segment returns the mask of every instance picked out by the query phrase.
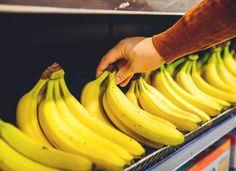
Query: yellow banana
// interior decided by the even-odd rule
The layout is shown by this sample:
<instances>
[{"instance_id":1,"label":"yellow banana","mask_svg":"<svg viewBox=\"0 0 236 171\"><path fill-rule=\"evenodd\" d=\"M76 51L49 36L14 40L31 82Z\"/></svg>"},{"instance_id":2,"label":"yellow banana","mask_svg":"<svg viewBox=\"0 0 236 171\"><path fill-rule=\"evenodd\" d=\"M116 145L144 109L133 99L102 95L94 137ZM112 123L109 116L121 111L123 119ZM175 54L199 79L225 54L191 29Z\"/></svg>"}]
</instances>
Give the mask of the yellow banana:
<instances>
[{"instance_id":1,"label":"yellow banana","mask_svg":"<svg viewBox=\"0 0 236 171\"><path fill-rule=\"evenodd\" d=\"M179 68L179 64L180 65L186 61L187 59L183 57L181 58L176 60L170 64L169 63L166 67L167 72L173 77L175 73L175 72L177 69L178 66Z\"/></svg>"},{"instance_id":2,"label":"yellow banana","mask_svg":"<svg viewBox=\"0 0 236 171\"><path fill-rule=\"evenodd\" d=\"M1 120L0 121L0 137L16 151L20 153L22 155L34 161L47 166L64 170L84 170L82 171L91 170L92 168L92 162L85 158L78 155L76 155L57 150L53 148L44 145L32 139L18 129L12 125ZM23 168L20 169L24 170Z\"/></svg>"},{"instance_id":3,"label":"yellow banana","mask_svg":"<svg viewBox=\"0 0 236 171\"><path fill-rule=\"evenodd\" d=\"M210 117L204 112L198 108L187 101L175 91L173 86L170 86L170 82L167 81L166 74L163 72L165 72L162 67L161 70L161 71L156 73L153 80L153 86L156 88L171 101L176 105L185 110L195 114L204 122L210 120Z\"/></svg>"},{"instance_id":4,"label":"yellow banana","mask_svg":"<svg viewBox=\"0 0 236 171\"><path fill-rule=\"evenodd\" d=\"M128 90L125 95L126 95L126 96L134 105L139 106L139 104L135 94L135 90L136 80L132 80L130 84L130 86Z\"/></svg>"},{"instance_id":5,"label":"yellow banana","mask_svg":"<svg viewBox=\"0 0 236 171\"><path fill-rule=\"evenodd\" d=\"M232 53L229 52L229 44L224 48L223 61L227 69L235 76L236 76L236 62L232 54Z\"/></svg>"},{"instance_id":6,"label":"yellow banana","mask_svg":"<svg viewBox=\"0 0 236 171\"><path fill-rule=\"evenodd\" d=\"M39 101L41 97L42 99L42 93L40 93L44 88L47 82L47 79L40 79L33 89L26 94L18 101L16 113L16 118L18 127L29 136L34 139L48 146L50 146L50 144L43 134L38 122L38 116L37 111L38 99Z\"/></svg>"},{"instance_id":7,"label":"yellow banana","mask_svg":"<svg viewBox=\"0 0 236 171\"><path fill-rule=\"evenodd\" d=\"M131 103L123 93L116 85L114 80L115 72L109 74L109 78L107 88L105 92L106 99L107 105L112 107L111 112L119 118L123 124L138 134L152 141L163 144L172 145L180 144L184 142L184 138L183 134L174 128L173 128L169 126L156 121L145 115L143 111L139 108Z\"/></svg>"},{"instance_id":8,"label":"yellow banana","mask_svg":"<svg viewBox=\"0 0 236 171\"><path fill-rule=\"evenodd\" d=\"M98 119L89 114L88 112L79 102L70 92L67 87L64 78L64 76L60 81L61 90L63 95L63 98L72 114L81 122L92 130L96 132L98 134L119 145L125 149L130 153L135 156L141 156L144 152L144 148L137 142L133 139L127 136L121 132L112 127L109 126Z\"/></svg>"},{"instance_id":9,"label":"yellow banana","mask_svg":"<svg viewBox=\"0 0 236 171\"><path fill-rule=\"evenodd\" d=\"M215 87L228 92L233 94L236 95L236 90L234 86L229 85L222 80L219 75L217 71L217 64L216 53L212 53L212 54L205 68L204 77L208 83Z\"/></svg>"},{"instance_id":10,"label":"yellow banana","mask_svg":"<svg viewBox=\"0 0 236 171\"><path fill-rule=\"evenodd\" d=\"M186 72L183 72L180 78L180 74L177 74L176 77L176 81L180 84L178 85L182 85L182 89L183 88L187 91L193 95L198 97L207 102L207 103L213 105L211 106L216 106L216 108L218 107L220 111L223 107L228 107L231 105L227 101L217 98L208 94L204 92L200 89L197 86L194 82L191 76L191 72L193 62L190 62L190 60L187 67L186 65Z\"/></svg>"},{"instance_id":11,"label":"yellow banana","mask_svg":"<svg viewBox=\"0 0 236 171\"><path fill-rule=\"evenodd\" d=\"M89 113L103 122L111 126L110 122L105 114L101 104L101 98L104 91L104 89L102 85L103 82L106 78L108 74L108 71L105 71L102 75L95 80L88 83L83 87L80 98L81 102L81 103L86 109Z\"/></svg>"},{"instance_id":12,"label":"yellow banana","mask_svg":"<svg viewBox=\"0 0 236 171\"><path fill-rule=\"evenodd\" d=\"M122 170L126 162L122 160L101 149L90 143L83 138L78 136L71 130L60 116L59 112L53 98L53 94L54 82L53 80L49 80L47 86L46 97L39 106L39 118L40 124L45 134L51 143L58 148L71 153L79 154L86 157L90 160L94 162L100 169L111 170Z\"/></svg>"},{"instance_id":13,"label":"yellow banana","mask_svg":"<svg viewBox=\"0 0 236 171\"><path fill-rule=\"evenodd\" d=\"M143 77L145 81L149 84L151 84L152 80L151 76L152 78L152 71L147 72L143 73Z\"/></svg>"},{"instance_id":14,"label":"yellow banana","mask_svg":"<svg viewBox=\"0 0 236 171\"><path fill-rule=\"evenodd\" d=\"M149 113L150 112L143 111L145 114L147 116L158 122L163 122L161 123L166 124L170 126L171 127L176 128L176 126L170 122L169 122L166 120L158 117L153 114ZM129 92L134 94L132 95L131 93L131 95L127 97L133 104L138 103L138 97L137 99L136 94L133 90L132 92ZM135 85L135 87L134 87L136 92L139 93L139 91L137 87L139 85ZM138 105L136 105L134 106L140 107L139 103ZM136 83L134 84L137 84L137 81L135 81ZM146 81L142 79L144 82Z\"/></svg>"},{"instance_id":15,"label":"yellow banana","mask_svg":"<svg viewBox=\"0 0 236 171\"><path fill-rule=\"evenodd\" d=\"M226 67L221 57L221 51L219 48L216 52L216 57L218 61L217 70L220 77L223 81L229 85L231 85L235 87L236 89L236 77L232 74L231 73ZM235 68L236 66L236 65L234 66Z\"/></svg>"},{"instance_id":16,"label":"yellow banana","mask_svg":"<svg viewBox=\"0 0 236 171\"><path fill-rule=\"evenodd\" d=\"M60 171L54 168L48 167L44 165L38 163L27 158L16 151L7 144L4 140L0 138L0 170L7 171Z\"/></svg>"},{"instance_id":17,"label":"yellow banana","mask_svg":"<svg viewBox=\"0 0 236 171\"><path fill-rule=\"evenodd\" d=\"M197 69L197 62L195 61L193 61L192 72L191 77L195 84L201 91L205 92L205 93L217 98L222 99L228 102L232 103L236 103L236 95L230 93L215 87L206 82L201 76Z\"/></svg>"},{"instance_id":18,"label":"yellow banana","mask_svg":"<svg viewBox=\"0 0 236 171\"><path fill-rule=\"evenodd\" d=\"M162 147L163 147L163 145L149 140L150 139L147 139L137 134L133 131L124 125L111 111L108 105L107 106L106 98L107 97L103 96L103 105L106 112L110 119L114 124L115 126L116 124L116 127L129 136L133 138L139 142L145 145L158 149Z\"/></svg>"},{"instance_id":19,"label":"yellow banana","mask_svg":"<svg viewBox=\"0 0 236 171\"><path fill-rule=\"evenodd\" d=\"M175 111L182 114L182 115L186 115L185 116L193 118L196 122L200 122L201 120L198 116L192 113L186 111L180 108L174 104L163 95L155 88L153 86L149 85L143 80L142 81L142 82L148 92L149 92L163 104L165 104L166 107L173 111Z\"/></svg>"},{"instance_id":20,"label":"yellow banana","mask_svg":"<svg viewBox=\"0 0 236 171\"><path fill-rule=\"evenodd\" d=\"M55 95L55 102L57 106L57 108L61 117L71 130L72 131L78 136L85 139L87 141L97 147L104 150L105 151L115 154L115 157L119 157L124 160L128 163L133 159L133 156L125 150L125 149L95 133L95 132L91 130L74 117L75 116L71 113L66 104L62 98L60 93L59 80L56 80L55 83L54 91Z\"/></svg>"},{"instance_id":21,"label":"yellow banana","mask_svg":"<svg viewBox=\"0 0 236 171\"><path fill-rule=\"evenodd\" d=\"M187 74L187 68L188 70L190 69L189 67L190 61L187 61L181 69L176 75L177 79L176 79L178 84L186 91L192 95L188 97L190 98L184 98L190 102L194 102L190 99L196 99L196 103L197 102L201 101L202 103L207 104L205 110L202 111L205 111L208 115L213 116L214 116L220 113L220 112L223 107L217 103L213 102L215 101L210 100L204 96L203 97L205 98L201 98L198 96L194 95L191 93L189 92L194 92L194 91L198 92L196 94L201 93L201 90L200 92L193 83L190 78ZM193 103L191 104L195 104L196 107L197 105L198 104ZM190 94L186 94L187 97ZM200 108L201 106L200 104L198 107Z\"/></svg>"},{"instance_id":22,"label":"yellow banana","mask_svg":"<svg viewBox=\"0 0 236 171\"><path fill-rule=\"evenodd\" d=\"M211 116L216 116L214 115L219 114L219 108L214 107L216 106L211 106L211 105L203 101L199 98L195 96L194 96L186 91L178 85L175 81L168 73L165 69L166 68L163 68L163 72L169 85L176 93L177 94L187 101L201 110L207 114ZM183 72L178 72L181 73ZM189 111L191 111L190 109ZM187 108L186 109L187 111Z\"/></svg>"},{"instance_id":23,"label":"yellow banana","mask_svg":"<svg viewBox=\"0 0 236 171\"><path fill-rule=\"evenodd\" d=\"M138 99L143 109L147 111L156 115L157 116L167 120L175 125L180 130L187 131L191 131L196 129L197 127L198 129L198 124L199 120L197 120L191 117L183 115L183 114L173 111L167 107L166 108L165 104L160 101L159 100L159 99L154 96L148 91L147 91L142 82L142 79L139 79L139 90L140 94Z\"/></svg>"}]
</instances>

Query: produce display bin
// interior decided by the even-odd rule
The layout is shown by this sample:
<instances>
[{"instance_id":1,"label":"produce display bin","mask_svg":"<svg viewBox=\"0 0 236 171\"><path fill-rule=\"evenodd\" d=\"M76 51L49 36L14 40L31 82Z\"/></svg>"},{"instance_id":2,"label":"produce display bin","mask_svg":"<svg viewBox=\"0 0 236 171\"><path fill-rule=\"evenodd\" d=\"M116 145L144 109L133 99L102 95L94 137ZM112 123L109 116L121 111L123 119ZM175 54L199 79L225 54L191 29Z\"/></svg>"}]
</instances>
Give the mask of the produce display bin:
<instances>
[{"instance_id":1,"label":"produce display bin","mask_svg":"<svg viewBox=\"0 0 236 171\"><path fill-rule=\"evenodd\" d=\"M184 8L159 10L154 4L150 6L152 1L148 1L142 6L132 4L126 9L120 9L122 2L115 4L101 4L95 7L88 3L85 9L80 5L67 7L62 1L58 1L59 5L44 3L47 1L40 1L42 5L27 1L11 1L0 1L0 19L1 23L0 32L0 58L1 56L0 71L2 80L0 85L1 105L0 118L15 124L16 120L15 113L17 102L21 96L31 89L38 79L43 69L55 62L57 62L62 65L66 73L65 78L68 85L72 93L79 99L82 88L87 82L94 79L96 67L102 55L120 40L125 37L136 36L150 36L162 32L176 22L181 16L186 11L187 7ZM234 107L223 112L208 122L203 124L195 131L185 134L186 139L185 143L177 146L166 146L160 149L156 150L146 147L146 154L142 158L137 160L131 165L125 168L126 171L151 170L173 170L178 168L236 127L236 108ZM200 1L189 1L191 6L198 3Z\"/></svg>"}]
</instances>

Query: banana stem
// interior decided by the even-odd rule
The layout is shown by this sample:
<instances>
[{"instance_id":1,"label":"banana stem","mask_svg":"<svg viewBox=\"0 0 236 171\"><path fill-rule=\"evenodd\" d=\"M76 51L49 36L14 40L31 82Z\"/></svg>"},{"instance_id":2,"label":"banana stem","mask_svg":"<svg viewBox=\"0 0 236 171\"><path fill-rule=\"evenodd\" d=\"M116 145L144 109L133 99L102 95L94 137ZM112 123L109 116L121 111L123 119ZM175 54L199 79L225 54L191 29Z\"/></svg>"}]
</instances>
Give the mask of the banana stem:
<instances>
[{"instance_id":1,"label":"banana stem","mask_svg":"<svg viewBox=\"0 0 236 171\"><path fill-rule=\"evenodd\" d=\"M198 73L197 70L197 61L193 61L192 68L192 75L194 73Z\"/></svg>"},{"instance_id":2,"label":"banana stem","mask_svg":"<svg viewBox=\"0 0 236 171\"><path fill-rule=\"evenodd\" d=\"M62 89L62 94L63 92L64 97L68 96L72 95L71 94L65 82L65 80L63 76L59 81L60 85Z\"/></svg>"},{"instance_id":3,"label":"banana stem","mask_svg":"<svg viewBox=\"0 0 236 171\"><path fill-rule=\"evenodd\" d=\"M59 80L56 80L54 86L54 90L55 94L54 94L56 99L61 99L60 90L59 84Z\"/></svg>"},{"instance_id":4,"label":"banana stem","mask_svg":"<svg viewBox=\"0 0 236 171\"><path fill-rule=\"evenodd\" d=\"M179 59L168 65L167 65L166 69L167 68L170 66L170 67L174 67L174 68L178 66L185 61L186 61L186 58L181 58Z\"/></svg>"},{"instance_id":5,"label":"banana stem","mask_svg":"<svg viewBox=\"0 0 236 171\"><path fill-rule=\"evenodd\" d=\"M32 88L33 93L33 97L36 98L41 90L46 84L48 81L47 79L40 79L33 89Z\"/></svg>"},{"instance_id":6,"label":"banana stem","mask_svg":"<svg viewBox=\"0 0 236 171\"><path fill-rule=\"evenodd\" d=\"M188 65L190 61L187 61L183 64L185 65L181 68L180 72L186 72L186 71L188 67Z\"/></svg>"},{"instance_id":7,"label":"banana stem","mask_svg":"<svg viewBox=\"0 0 236 171\"><path fill-rule=\"evenodd\" d=\"M145 88L142 82L144 81L141 79L139 79L138 82L139 88L142 90L146 89Z\"/></svg>"},{"instance_id":8,"label":"banana stem","mask_svg":"<svg viewBox=\"0 0 236 171\"><path fill-rule=\"evenodd\" d=\"M107 85L116 85L115 82L115 72L111 72L113 73L109 72L108 80L110 84Z\"/></svg>"},{"instance_id":9,"label":"banana stem","mask_svg":"<svg viewBox=\"0 0 236 171\"><path fill-rule=\"evenodd\" d=\"M185 61L186 61L186 58L181 58L168 65L166 67L167 72L171 75L173 75L175 69L181 64Z\"/></svg>"},{"instance_id":10,"label":"banana stem","mask_svg":"<svg viewBox=\"0 0 236 171\"><path fill-rule=\"evenodd\" d=\"M107 77L108 75L108 71L104 71L95 81L96 81L101 84Z\"/></svg>"},{"instance_id":11,"label":"banana stem","mask_svg":"<svg viewBox=\"0 0 236 171\"><path fill-rule=\"evenodd\" d=\"M224 57L228 56L230 52L229 49L229 45L228 45L224 47L223 50L223 57Z\"/></svg>"},{"instance_id":12,"label":"banana stem","mask_svg":"<svg viewBox=\"0 0 236 171\"><path fill-rule=\"evenodd\" d=\"M186 71L187 74L191 74L191 71L193 62L189 61Z\"/></svg>"},{"instance_id":13,"label":"banana stem","mask_svg":"<svg viewBox=\"0 0 236 171\"><path fill-rule=\"evenodd\" d=\"M136 81L137 80L132 80L128 91L133 92L134 92Z\"/></svg>"},{"instance_id":14,"label":"banana stem","mask_svg":"<svg viewBox=\"0 0 236 171\"><path fill-rule=\"evenodd\" d=\"M218 62L222 64L223 62L221 55L221 51L217 51L216 53L216 57L218 61Z\"/></svg>"},{"instance_id":15,"label":"banana stem","mask_svg":"<svg viewBox=\"0 0 236 171\"><path fill-rule=\"evenodd\" d=\"M49 80L48 82L46 94L46 100L53 100L53 94L54 82L56 81L52 80Z\"/></svg>"},{"instance_id":16,"label":"banana stem","mask_svg":"<svg viewBox=\"0 0 236 171\"><path fill-rule=\"evenodd\" d=\"M209 64L211 63L216 64L217 60L216 62L216 52L213 52L210 57L208 61L208 65Z\"/></svg>"}]
</instances>

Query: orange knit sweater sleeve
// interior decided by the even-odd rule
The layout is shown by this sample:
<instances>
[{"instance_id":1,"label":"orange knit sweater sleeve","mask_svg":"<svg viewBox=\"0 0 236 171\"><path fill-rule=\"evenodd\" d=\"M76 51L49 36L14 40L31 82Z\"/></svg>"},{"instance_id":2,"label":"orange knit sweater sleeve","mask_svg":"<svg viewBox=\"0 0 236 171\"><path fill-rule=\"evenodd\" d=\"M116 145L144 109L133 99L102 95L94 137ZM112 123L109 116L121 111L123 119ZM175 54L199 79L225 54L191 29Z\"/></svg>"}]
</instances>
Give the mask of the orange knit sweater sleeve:
<instances>
[{"instance_id":1,"label":"orange knit sweater sleeve","mask_svg":"<svg viewBox=\"0 0 236 171\"><path fill-rule=\"evenodd\" d=\"M178 58L193 52L204 49L231 38L236 37L236 0L203 0L200 4L190 10L171 27L167 30L159 34L153 36L153 43L160 55L164 58L167 63L169 63Z\"/></svg>"}]
</instances>

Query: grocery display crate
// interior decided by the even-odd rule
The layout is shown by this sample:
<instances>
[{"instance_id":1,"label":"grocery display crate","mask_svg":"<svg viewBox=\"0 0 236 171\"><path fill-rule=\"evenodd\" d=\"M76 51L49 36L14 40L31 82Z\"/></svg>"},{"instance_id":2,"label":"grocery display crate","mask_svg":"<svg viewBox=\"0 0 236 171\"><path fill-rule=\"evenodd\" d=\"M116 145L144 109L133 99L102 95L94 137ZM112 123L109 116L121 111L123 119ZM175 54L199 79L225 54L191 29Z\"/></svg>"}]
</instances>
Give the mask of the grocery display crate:
<instances>
[{"instance_id":1,"label":"grocery display crate","mask_svg":"<svg viewBox=\"0 0 236 171\"><path fill-rule=\"evenodd\" d=\"M209 121L203 124L197 129L194 131L185 134L185 143L175 146L166 146L162 148L157 150L151 149L147 147L147 151L146 155L142 158L136 161L130 166L125 169L125 171L138 171L155 169L158 170L156 167L157 166L167 159L167 158L176 157L175 154L179 153L179 155L181 155L179 152L184 149L189 147L189 144L201 138L205 139L204 138L204 136L209 136L208 133L215 131L216 140L217 139L218 139L229 131L223 128L222 126L226 126L226 128L228 124L228 128L229 130L232 126L232 130L236 125L236 107L233 107L223 112ZM205 150L202 148L198 148L200 149L195 149L198 153L202 150ZM214 142L213 138L209 144L211 144ZM167 169L169 165L166 165L166 170L170 170L171 169ZM219 127L216 132L215 127ZM227 123L230 121L231 125ZM194 157L194 154L192 154L192 157ZM233 121L232 123L232 119L234 119ZM218 135L218 131L220 132ZM181 165L183 164L185 163L181 163ZM198 143L199 145L199 142L195 142ZM207 146L204 147L207 148Z\"/></svg>"}]
</instances>

